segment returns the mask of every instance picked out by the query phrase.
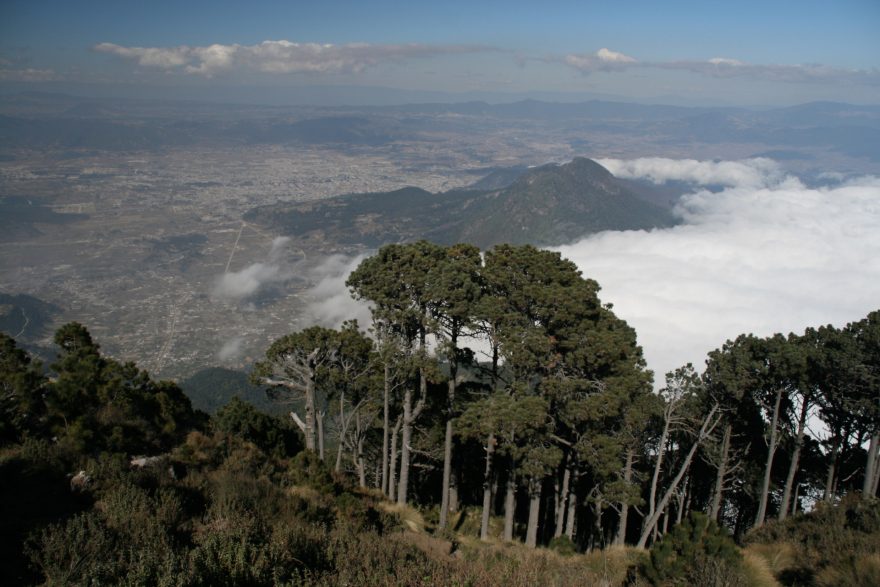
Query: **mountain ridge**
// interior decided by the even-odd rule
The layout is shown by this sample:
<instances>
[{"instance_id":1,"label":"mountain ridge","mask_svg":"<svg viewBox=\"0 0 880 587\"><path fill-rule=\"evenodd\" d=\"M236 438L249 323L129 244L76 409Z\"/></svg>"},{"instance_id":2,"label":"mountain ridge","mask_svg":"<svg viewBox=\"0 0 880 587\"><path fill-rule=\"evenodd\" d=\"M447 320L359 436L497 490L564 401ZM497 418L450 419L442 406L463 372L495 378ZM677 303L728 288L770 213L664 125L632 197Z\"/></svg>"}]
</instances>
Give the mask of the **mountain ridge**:
<instances>
[{"instance_id":1,"label":"mountain ridge","mask_svg":"<svg viewBox=\"0 0 880 587\"><path fill-rule=\"evenodd\" d=\"M502 243L554 246L605 230L629 230L648 229L673 225L676 221L669 211L632 190L603 167L590 159L579 157L566 164L549 164L525 170L506 187L488 190L461 189L435 194L412 186L388 192L347 194L319 201L300 204L278 204L255 208L246 213L245 220L273 228L291 237L334 241L342 244L375 247L391 242L403 242L425 238L439 243L466 242L485 248Z\"/></svg>"}]
</instances>

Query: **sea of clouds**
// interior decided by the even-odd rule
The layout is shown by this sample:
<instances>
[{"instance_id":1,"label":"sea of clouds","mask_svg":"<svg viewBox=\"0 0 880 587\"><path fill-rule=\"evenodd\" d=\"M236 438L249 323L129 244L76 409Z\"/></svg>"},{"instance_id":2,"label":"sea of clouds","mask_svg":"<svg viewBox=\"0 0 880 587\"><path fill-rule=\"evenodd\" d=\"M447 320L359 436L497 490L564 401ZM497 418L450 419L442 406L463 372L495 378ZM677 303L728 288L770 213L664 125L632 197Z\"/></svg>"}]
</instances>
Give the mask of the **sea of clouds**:
<instances>
[{"instance_id":1,"label":"sea of clouds","mask_svg":"<svg viewBox=\"0 0 880 587\"><path fill-rule=\"evenodd\" d=\"M603 159L598 161L617 176L660 183L673 180L695 183L695 192L683 196L675 211L683 223L672 228L647 231L604 232L558 248L562 255L574 261L586 276L596 279L602 286L601 298L636 329L649 366L661 382L665 373L689 361L701 369L707 352L740 334L802 333L806 327L827 324L842 326L880 308L880 177L847 178L829 173L826 185L809 187L768 159L721 162L653 158L630 160ZM716 193L698 186L725 186Z\"/></svg>"},{"instance_id":2,"label":"sea of clouds","mask_svg":"<svg viewBox=\"0 0 880 587\"><path fill-rule=\"evenodd\" d=\"M842 326L880 308L880 178L869 176L848 178L839 174L824 174L822 185L807 186L771 160L707 161L648 158L629 160L605 159L597 160L618 177L661 183L669 181L686 182L694 188L683 196L674 211L681 221L676 227L646 231L607 231L556 249L576 263L584 275L600 282L602 302L613 304L615 313L635 328L649 367L660 385L665 373L689 362L701 370L707 353L743 332L763 336L775 333L802 332L806 327L827 324ZM344 281L365 256L329 256L317 265L290 267L279 260L289 241L277 238L266 261L226 275L218 283L214 294L236 299L246 298L264 287L301 272L314 285L306 294L305 321L335 328L349 318L357 318L364 329L370 324L367 304L352 299ZM231 340L222 355L237 356L241 344Z\"/></svg>"}]
</instances>

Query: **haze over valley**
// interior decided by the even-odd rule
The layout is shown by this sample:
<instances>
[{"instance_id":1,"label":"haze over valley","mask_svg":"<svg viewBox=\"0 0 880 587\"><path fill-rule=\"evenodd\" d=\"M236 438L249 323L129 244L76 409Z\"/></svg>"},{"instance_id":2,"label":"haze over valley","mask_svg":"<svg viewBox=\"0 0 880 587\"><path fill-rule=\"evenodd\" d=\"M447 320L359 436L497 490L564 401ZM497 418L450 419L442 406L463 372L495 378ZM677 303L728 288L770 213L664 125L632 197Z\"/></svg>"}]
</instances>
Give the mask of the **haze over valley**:
<instances>
[{"instance_id":1,"label":"haze over valley","mask_svg":"<svg viewBox=\"0 0 880 587\"><path fill-rule=\"evenodd\" d=\"M692 108L605 102L563 103L546 102L421 104L379 107L272 107L74 97L66 94L16 93L0 97L0 186L3 210L0 269L0 292L31 296L53 310L38 320L26 304L6 302L2 306L8 330L33 346L46 345L54 326L73 319L88 324L110 354L135 361L160 376L181 378L212 364L244 369L277 336L316 322L341 322L343 311L330 309L314 295L314 287L337 283L330 297L350 308L342 282L352 260L386 243L427 238L441 242L467 241L485 247L501 242L566 245L603 230L647 230L700 222L699 215L735 190L766 190L746 207L767 206L786 181L800 182L798 189L843 201L842 226L854 215L868 225L851 239L825 243L835 263L846 262L855 246L865 288L851 306L843 300L799 320L814 321L853 319L876 292L876 222L876 183L858 178L876 174L880 165L880 107L823 102L782 109ZM620 311L630 320L650 312L632 291L608 290L608 301L634 300ZM617 284L615 276L634 271L631 259L600 252L612 272L599 283ZM833 189L850 184L868 191L866 204L854 205ZM680 205L680 196L703 190L705 203L696 212ZM583 157L592 157L617 176L612 192L598 186L611 174ZM638 248L659 246L641 232L628 237ZM657 282L639 284L638 291L659 287L686 293L686 284L662 286ZM774 328L773 322L750 323L747 311L739 327ZM579 261L587 276L594 274L595 261ZM671 160L696 160L687 167L671 168ZM794 240L778 246L797 250L805 244ZM800 221L829 222L809 214ZM652 306L650 311L668 315L668 309ZM669 368L674 355L656 366ZM782 282L782 291L801 285Z\"/></svg>"}]
</instances>

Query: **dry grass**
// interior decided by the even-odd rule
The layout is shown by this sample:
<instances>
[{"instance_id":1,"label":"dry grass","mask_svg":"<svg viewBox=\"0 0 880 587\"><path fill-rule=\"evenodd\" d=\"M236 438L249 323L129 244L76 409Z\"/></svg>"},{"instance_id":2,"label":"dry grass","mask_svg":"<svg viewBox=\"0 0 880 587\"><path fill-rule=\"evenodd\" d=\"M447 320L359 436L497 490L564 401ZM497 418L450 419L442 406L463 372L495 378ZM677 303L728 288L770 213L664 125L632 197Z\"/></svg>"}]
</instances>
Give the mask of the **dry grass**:
<instances>
[{"instance_id":1,"label":"dry grass","mask_svg":"<svg viewBox=\"0 0 880 587\"><path fill-rule=\"evenodd\" d=\"M793 568L796 564L796 554L795 547L786 541L766 544L750 544L744 551L744 555L748 556L757 563L760 559L772 575L778 576L785 571Z\"/></svg>"},{"instance_id":2,"label":"dry grass","mask_svg":"<svg viewBox=\"0 0 880 587\"><path fill-rule=\"evenodd\" d=\"M450 561L453 553L454 545L451 541L432 536L426 533L408 532L399 535L399 539L414 546L420 550L433 560L444 561Z\"/></svg>"},{"instance_id":3,"label":"dry grass","mask_svg":"<svg viewBox=\"0 0 880 587\"><path fill-rule=\"evenodd\" d=\"M776 553L750 547L743 551L743 567L750 586L757 587L782 587L775 577L776 573L785 569L784 564L791 564L791 553L785 548L778 549ZM790 545L785 544L781 546L789 547Z\"/></svg>"},{"instance_id":4,"label":"dry grass","mask_svg":"<svg viewBox=\"0 0 880 587\"><path fill-rule=\"evenodd\" d=\"M317 502L320 497L320 493L315 489L311 487L303 485L295 485L288 488L287 491L288 495L295 496L310 502Z\"/></svg>"},{"instance_id":5,"label":"dry grass","mask_svg":"<svg viewBox=\"0 0 880 587\"><path fill-rule=\"evenodd\" d=\"M426 533L426 523L422 514L415 509L410 507L386 501L381 501L376 505L379 509L387 513L396 515L407 529L413 532L422 533Z\"/></svg>"},{"instance_id":6,"label":"dry grass","mask_svg":"<svg viewBox=\"0 0 880 587\"><path fill-rule=\"evenodd\" d=\"M817 574L814 582L821 587L859 587L880 585L880 554L871 554L859 557L852 565L841 565L837 567L826 567Z\"/></svg>"},{"instance_id":7,"label":"dry grass","mask_svg":"<svg viewBox=\"0 0 880 587\"><path fill-rule=\"evenodd\" d=\"M580 555L564 556L545 548L531 549L520 543L503 542L496 539L484 542L473 536L459 535L455 543L425 534L406 533L400 538L424 552L430 559L449 565L455 577L464 578L464 584L489 587L499 585L510 587L538 585L558 586L615 587L624 585L628 569L638 561L643 552L632 548L610 548Z\"/></svg>"}]
</instances>

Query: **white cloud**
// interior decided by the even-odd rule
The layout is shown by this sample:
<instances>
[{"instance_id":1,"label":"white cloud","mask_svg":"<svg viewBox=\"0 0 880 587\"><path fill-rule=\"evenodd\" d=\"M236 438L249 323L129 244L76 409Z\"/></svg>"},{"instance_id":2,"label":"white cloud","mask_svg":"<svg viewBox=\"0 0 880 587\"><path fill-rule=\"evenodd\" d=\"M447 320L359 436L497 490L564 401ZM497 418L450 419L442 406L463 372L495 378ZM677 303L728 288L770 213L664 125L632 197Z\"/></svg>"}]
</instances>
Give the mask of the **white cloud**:
<instances>
[{"instance_id":1,"label":"white cloud","mask_svg":"<svg viewBox=\"0 0 880 587\"><path fill-rule=\"evenodd\" d=\"M734 59L717 57L708 60L708 63L715 65L738 66L742 66L746 64L741 61Z\"/></svg>"},{"instance_id":2,"label":"white cloud","mask_svg":"<svg viewBox=\"0 0 880 587\"><path fill-rule=\"evenodd\" d=\"M684 196L679 211L686 223L670 229L650 231L606 232L558 249L577 264L586 276L596 279L602 286L601 299L614 304L615 312L635 327L656 380L662 381L664 373L689 361L702 367L707 352L744 332L763 336L778 332L802 332L805 327L832 323L840 326L880 307L880 179L873 177L854 178L831 187L806 188L795 178L781 177L768 165L764 179L724 172L717 175L694 170L724 170L726 163L746 164L750 162L689 162L656 160L619 162L629 172L640 169L648 179L664 178L730 185L718 194L702 191Z\"/></svg>"},{"instance_id":3,"label":"white cloud","mask_svg":"<svg viewBox=\"0 0 880 587\"><path fill-rule=\"evenodd\" d=\"M208 77L237 68L273 74L314 73L356 73L384 62L457 53L470 53L493 50L489 47L474 45L425 45L421 44L377 45L362 43L336 44L299 43L283 40L269 40L253 45L230 45L214 44L202 47L181 46L175 47L128 47L110 43L101 43L94 46L94 50L134 61L141 66L200 75Z\"/></svg>"},{"instance_id":4,"label":"white cloud","mask_svg":"<svg viewBox=\"0 0 880 587\"><path fill-rule=\"evenodd\" d=\"M718 78L746 77L779 82L852 83L880 84L880 69L875 68L867 69L842 68L819 64L751 64L737 59L725 57L716 57L706 60L644 61L603 47L595 53L581 54L568 54L560 59L563 63L585 74L597 71L618 72L634 67L689 71L697 74Z\"/></svg>"},{"instance_id":5,"label":"white cloud","mask_svg":"<svg viewBox=\"0 0 880 587\"><path fill-rule=\"evenodd\" d=\"M608 63L637 63L636 59L618 52L613 51L606 48L602 48L597 51L596 56L599 60Z\"/></svg>"},{"instance_id":6,"label":"white cloud","mask_svg":"<svg viewBox=\"0 0 880 587\"><path fill-rule=\"evenodd\" d=\"M265 285L287 281L293 277L293 269L284 262L283 255L290 240L288 237L278 237L274 239L266 261L254 263L237 272L227 272L218 279L213 292L216 297L237 300L242 300L255 294Z\"/></svg>"},{"instance_id":7,"label":"white cloud","mask_svg":"<svg viewBox=\"0 0 880 587\"><path fill-rule=\"evenodd\" d=\"M793 179L786 175L775 161L765 158L756 158L738 161L701 161L690 159L642 158L630 160L610 159L595 159L615 176L628 179L648 179L657 185L672 180L688 181L700 185L719 185L731 187L759 187L778 184L783 181Z\"/></svg>"},{"instance_id":8,"label":"white cloud","mask_svg":"<svg viewBox=\"0 0 880 587\"><path fill-rule=\"evenodd\" d=\"M61 78L54 70L50 69L22 68L20 69L12 68L0 68L0 80L5 81L28 82L38 82L55 81ZM2 62L0 65L4 65Z\"/></svg>"},{"instance_id":9,"label":"white cloud","mask_svg":"<svg viewBox=\"0 0 880 587\"><path fill-rule=\"evenodd\" d=\"M316 284L304 294L309 301L306 312L313 323L324 326L338 328L345 320L356 319L363 330L371 324L370 307L364 302L353 299L345 283L351 273L367 255L363 254L352 257L341 255L333 255L327 258L319 265L309 272L310 280Z\"/></svg>"},{"instance_id":10,"label":"white cloud","mask_svg":"<svg viewBox=\"0 0 880 587\"><path fill-rule=\"evenodd\" d=\"M601 48L597 52L590 54L570 54L565 56L563 60L564 63L586 74L596 71L609 71L620 70L633 65L637 65L638 61L634 58L618 52L610 50L606 48Z\"/></svg>"},{"instance_id":11,"label":"white cloud","mask_svg":"<svg viewBox=\"0 0 880 587\"><path fill-rule=\"evenodd\" d=\"M240 337L233 337L223 344L217 354L217 358L221 361L229 361L237 359L240 357L243 349L244 339Z\"/></svg>"},{"instance_id":12,"label":"white cloud","mask_svg":"<svg viewBox=\"0 0 880 587\"><path fill-rule=\"evenodd\" d=\"M858 69L842 68L819 64L752 64L734 59L717 57L706 61L677 61L644 63L649 67L668 69L684 70L716 78L724 78L745 77L770 81L800 83L808 82L823 83L864 83L875 84L880 83L880 72L877 68L867 69Z\"/></svg>"}]
</instances>

